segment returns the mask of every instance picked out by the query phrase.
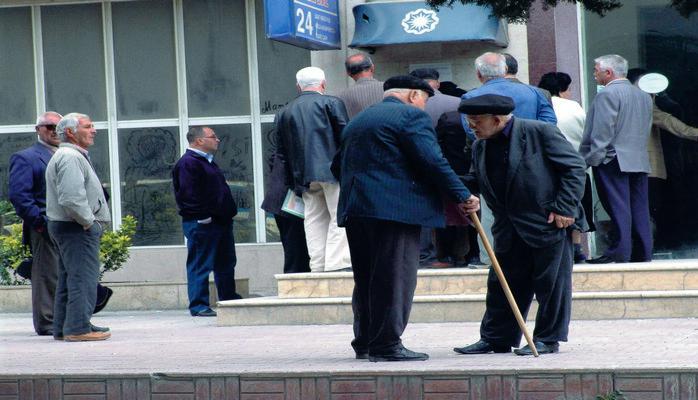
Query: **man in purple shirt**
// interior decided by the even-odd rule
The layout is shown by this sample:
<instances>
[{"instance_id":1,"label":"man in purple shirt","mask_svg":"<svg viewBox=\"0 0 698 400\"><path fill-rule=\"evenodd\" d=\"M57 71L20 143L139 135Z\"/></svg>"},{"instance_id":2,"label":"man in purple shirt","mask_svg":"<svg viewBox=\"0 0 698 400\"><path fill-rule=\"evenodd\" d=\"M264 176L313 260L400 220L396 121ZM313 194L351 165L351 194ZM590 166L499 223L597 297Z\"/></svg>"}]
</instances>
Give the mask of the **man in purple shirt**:
<instances>
[{"instance_id":1,"label":"man in purple shirt","mask_svg":"<svg viewBox=\"0 0 698 400\"><path fill-rule=\"evenodd\" d=\"M236 260L232 218L237 214L237 207L221 170L213 160L213 154L218 148L220 141L213 130L208 127L191 127L187 134L189 148L176 164L172 173L175 197L182 220L183 229L187 242L188 255L186 263L189 301L189 309L192 316L212 317L216 316L209 303L209 273L213 271L219 300L241 299L240 295L236 293L234 271Z\"/></svg>"}]
</instances>

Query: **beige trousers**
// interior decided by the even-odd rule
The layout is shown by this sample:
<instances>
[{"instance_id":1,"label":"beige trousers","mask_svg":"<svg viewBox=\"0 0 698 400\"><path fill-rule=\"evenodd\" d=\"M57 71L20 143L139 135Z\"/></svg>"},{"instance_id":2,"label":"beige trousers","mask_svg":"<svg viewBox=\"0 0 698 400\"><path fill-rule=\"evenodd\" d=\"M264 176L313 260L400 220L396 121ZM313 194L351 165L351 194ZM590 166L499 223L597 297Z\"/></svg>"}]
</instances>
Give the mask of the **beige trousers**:
<instances>
[{"instance_id":1,"label":"beige trousers","mask_svg":"<svg viewBox=\"0 0 698 400\"><path fill-rule=\"evenodd\" d=\"M304 192L302 196L305 206L305 214L304 225L309 256L311 272L334 271L352 266L345 230L337 226L337 210L340 188L338 183L318 182L311 182L308 191Z\"/></svg>"}]
</instances>

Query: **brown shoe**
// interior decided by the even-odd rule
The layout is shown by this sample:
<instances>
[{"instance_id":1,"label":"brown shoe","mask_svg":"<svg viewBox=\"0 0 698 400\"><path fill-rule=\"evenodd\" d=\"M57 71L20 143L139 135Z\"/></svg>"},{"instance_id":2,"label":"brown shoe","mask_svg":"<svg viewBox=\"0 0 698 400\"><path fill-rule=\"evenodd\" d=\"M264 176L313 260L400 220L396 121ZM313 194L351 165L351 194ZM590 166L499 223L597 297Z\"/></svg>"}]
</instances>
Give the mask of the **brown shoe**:
<instances>
[{"instance_id":1,"label":"brown shoe","mask_svg":"<svg viewBox=\"0 0 698 400\"><path fill-rule=\"evenodd\" d=\"M111 332L89 332L84 334L78 335L64 335L64 341L68 342L89 341L94 341L105 340L111 337Z\"/></svg>"}]
</instances>

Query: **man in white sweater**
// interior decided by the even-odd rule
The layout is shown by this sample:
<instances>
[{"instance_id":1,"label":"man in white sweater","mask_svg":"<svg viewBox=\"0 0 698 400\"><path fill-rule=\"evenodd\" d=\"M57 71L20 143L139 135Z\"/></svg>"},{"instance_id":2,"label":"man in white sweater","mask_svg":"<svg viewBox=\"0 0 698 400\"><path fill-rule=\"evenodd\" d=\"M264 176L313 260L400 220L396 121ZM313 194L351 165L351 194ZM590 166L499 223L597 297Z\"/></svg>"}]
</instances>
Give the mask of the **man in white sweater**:
<instances>
[{"instance_id":1,"label":"man in white sweater","mask_svg":"<svg viewBox=\"0 0 698 400\"><path fill-rule=\"evenodd\" d=\"M47 165L46 174L46 202L49 233L58 246L60 259L54 309L53 332L55 340L76 341L106 340L111 336L107 329L93 326L90 322L95 306L100 265L99 256L100 238L106 225L111 219L108 205L100 182L89 158L88 148L93 145L96 130L89 116L83 114L72 113L63 117L57 125L57 132L61 139L61 144Z\"/></svg>"}]
</instances>

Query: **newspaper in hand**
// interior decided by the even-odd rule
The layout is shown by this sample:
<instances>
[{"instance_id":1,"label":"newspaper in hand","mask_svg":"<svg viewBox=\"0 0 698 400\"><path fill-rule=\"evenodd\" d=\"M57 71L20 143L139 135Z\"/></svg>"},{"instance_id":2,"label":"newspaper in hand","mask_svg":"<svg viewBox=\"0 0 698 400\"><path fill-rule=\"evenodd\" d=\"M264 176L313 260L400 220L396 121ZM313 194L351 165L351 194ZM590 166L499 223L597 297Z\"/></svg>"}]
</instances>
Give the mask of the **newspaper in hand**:
<instances>
[{"instance_id":1,"label":"newspaper in hand","mask_svg":"<svg viewBox=\"0 0 698 400\"><path fill-rule=\"evenodd\" d=\"M290 189L289 189L282 205L281 210L287 213L300 218L305 218L304 207L304 203L302 197L298 196Z\"/></svg>"}]
</instances>

